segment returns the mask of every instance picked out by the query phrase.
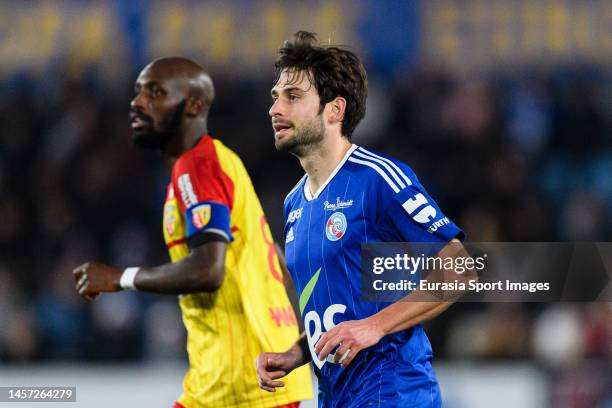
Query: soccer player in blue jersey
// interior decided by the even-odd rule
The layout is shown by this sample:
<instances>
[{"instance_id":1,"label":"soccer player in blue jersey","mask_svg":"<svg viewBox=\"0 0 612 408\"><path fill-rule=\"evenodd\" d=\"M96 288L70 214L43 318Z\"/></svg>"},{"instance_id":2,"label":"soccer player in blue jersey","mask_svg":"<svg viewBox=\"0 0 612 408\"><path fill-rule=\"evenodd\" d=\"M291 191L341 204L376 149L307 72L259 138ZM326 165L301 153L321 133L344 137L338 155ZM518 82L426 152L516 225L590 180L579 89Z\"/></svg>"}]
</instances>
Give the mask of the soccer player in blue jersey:
<instances>
[{"instance_id":1,"label":"soccer player in blue jersey","mask_svg":"<svg viewBox=\"0 0 612 408\"><path fill-rule=\"evenodd\" d=\"M406 164L351 143L351 135L365 113L367 82L364 66L353 52L339 47L318 45L314 33L297 32L293 41L284 42L276 62L276 82L271 92L273 101L270 111L277 150L290 152L297 157L306 173L287 196L284 205L286 262L299 295L299 309L305 325L305 335L286 353L262 353L255 362L260 387L271 392L284 384L279 379L297 367L312 361L319 380L319 407L360 407L365 406L442 407L439 387L432 366L432 349L420 323L436 316L450 306L452 300L379 303L364 301L360 293L361 244L377 242L430 242L439 245L438 257L457 257L463 232L444 215Z\"/></svg>"}]
</instances>

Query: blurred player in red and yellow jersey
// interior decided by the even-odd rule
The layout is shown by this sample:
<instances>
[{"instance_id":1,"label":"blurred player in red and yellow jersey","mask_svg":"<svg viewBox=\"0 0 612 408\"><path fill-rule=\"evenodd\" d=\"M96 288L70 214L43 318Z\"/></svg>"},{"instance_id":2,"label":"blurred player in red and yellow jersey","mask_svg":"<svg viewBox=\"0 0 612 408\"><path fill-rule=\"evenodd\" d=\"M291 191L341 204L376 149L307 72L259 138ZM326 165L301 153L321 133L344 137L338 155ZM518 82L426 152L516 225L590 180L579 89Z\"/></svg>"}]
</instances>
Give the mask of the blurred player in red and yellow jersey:
<instances>
[{"instance_id":1,"label":"blurred player in red and yellow jersey","mask_svg":"<svg viewBox=\"0 0 612 408\"><path fill-rule=\"evenodd\" d=\"M174 407L297 407L297 401L312 398L310 376L307 368L291 373L285 380L285 386L272 395L259 389L253 362L263 350L285 351L298 339L298 329L294 312L285 290L282 271L266 219L247 172L238 156L220 142L207 134L207 112L215 96L211 79L199 65L184 58L164 58L150 63L137 78L131 113L134 144L160 150L164 161L171 171L171 181L168 187L163 215L163 233L172 263L154 267L131 267L124 270L91 261L76 268L74 272L77 289L84 298L93 299L100 293L129 289L161 293L178 294L184 322L188 333L187 348L190 366L183 383L183 392Z\"/></svg>"},{"instance_id":2,"label":"blurred player in red and yellow jersey","mask_svg":"<svg viewBox=\"0 0 612 408\"><path fill-rule=\"evenodd\" d=\"M253 363L259 350L270 344L285 350L291 346L289 340L298 338L295 316L286 295L281 271L267 222L246 170L238 157L220 142L205 135L193 149L181 156L174 166L164 209L164 235L172 261L178 261L189 255L188 241L215 239L220 236L228 242L225 261L226 274L223 283L217 291L182 296L180 300L184 323L189 332L188 349L190 356L211 356L202 367L192 366L185 380L185 391L193 390L198 401L223 401L223 405L234 405L236 395L254 402L263 397L253 385L257 385ZM289 395L294 388L303 388L309 384L307 372L292 378L287 388ZM289 402L279 394L273 404ZM183 396L184 406L191 406L189 396ZM303 399L308 394L295 394ZM198 234L204 231L212 234Z\"/></svg>"}]
</instances>

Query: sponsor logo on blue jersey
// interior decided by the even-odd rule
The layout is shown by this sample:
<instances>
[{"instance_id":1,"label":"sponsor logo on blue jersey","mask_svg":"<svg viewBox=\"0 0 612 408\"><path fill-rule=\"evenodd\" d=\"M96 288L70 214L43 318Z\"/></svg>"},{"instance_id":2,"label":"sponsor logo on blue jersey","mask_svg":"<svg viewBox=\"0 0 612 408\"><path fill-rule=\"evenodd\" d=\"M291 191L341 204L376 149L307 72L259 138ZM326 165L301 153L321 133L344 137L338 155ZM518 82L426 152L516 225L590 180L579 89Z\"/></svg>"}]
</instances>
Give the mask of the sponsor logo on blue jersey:
<instances>
[{"instance_id":1,"label":"sponsor logo on blue jersey","mask_svg":"<svg viewBox=\"0 0 612 408\"><path fill-rule=\"evenodd\" d=\"M295 210L290 212L287 221L287 223L292 223L296 221L296 220L300 218L303 210L303 208L299 208Z\"/></svg>"},{"instance_id":2,"label":"sponsor logo on blue jersey","mask_svg":"<svg viewBox=\"0 0 612 408\"><path fill-rule=\"evenodd\" d=\"M328 240L332 241L336 241L340 239L345 235L347 228L347 222L346 218L343 213L339 212L334 212L328 219L326 225L326 236Z\"/></svg>"},{"instance_id":3,"label":"sponsor logo on blue jersey","mask_svg":"<svg viewBox=\"0 0 612 408\"><path fill-rule=\"evenodd\" d=\"M330 203L329 201L325 201L324 204L324 209L326 210L330 210L334 211L340 209L347 208L353 205L353 200L348 200L346 201L340 200L340 197L337 197L335 203Z\"/></svg>"}]
</instances>

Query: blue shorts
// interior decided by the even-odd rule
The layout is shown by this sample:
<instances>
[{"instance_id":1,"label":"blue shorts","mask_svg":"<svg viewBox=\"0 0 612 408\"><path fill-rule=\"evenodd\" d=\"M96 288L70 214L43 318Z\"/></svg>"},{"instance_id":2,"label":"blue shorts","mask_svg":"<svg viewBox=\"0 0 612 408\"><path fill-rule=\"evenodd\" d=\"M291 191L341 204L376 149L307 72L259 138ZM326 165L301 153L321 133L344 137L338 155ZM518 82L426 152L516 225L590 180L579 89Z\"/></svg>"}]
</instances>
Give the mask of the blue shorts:
<instances>
[{"instance_id":1,"label":"blue shorts","mask_svg":"<svg viewBox=\"0 0 612 408\"><path fill-rule=\"evenodd\" d=\"M443 408L442 400L438 383L430 360L423 360L412 363L408 363L390 358L381 358L380 354L366 352L357 356L349 367L343 369L336 365L325 367L324 371L332 371L333 383L320 376L318 403L320 408L394 407L427 408Z\"/></svg>"}]
</instances>

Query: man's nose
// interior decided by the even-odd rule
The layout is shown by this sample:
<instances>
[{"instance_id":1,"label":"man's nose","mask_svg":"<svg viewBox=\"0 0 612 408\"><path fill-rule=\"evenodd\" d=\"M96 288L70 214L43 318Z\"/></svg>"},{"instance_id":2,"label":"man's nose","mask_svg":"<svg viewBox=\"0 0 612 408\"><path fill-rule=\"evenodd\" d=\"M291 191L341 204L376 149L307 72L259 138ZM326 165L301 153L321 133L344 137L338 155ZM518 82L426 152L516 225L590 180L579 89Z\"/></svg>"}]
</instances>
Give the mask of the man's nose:
<instances>
[{"instance_id":1,"label":"man's nose","mask_svg":"<svg viewBox=\"0 0 612 408\"><path fill-rule=\"evenodd\" d=\"M269 114L271 118L273 118L277 116L282 116L282 113L279 101L279 99L276 99L273 103L269 111Z\"/></svg>"},{"instance_id":2,"label":"man's nose","mask_svg":"<svg viewBox=\"0 0 612 408\"><path fill-rule=\"evenodd\" d=\"M144 105L142 95L142 93L138 93L132 100L130 103L130 107L133 109L143 109Z\"/></svg>"}]
</instances>

